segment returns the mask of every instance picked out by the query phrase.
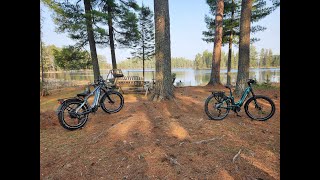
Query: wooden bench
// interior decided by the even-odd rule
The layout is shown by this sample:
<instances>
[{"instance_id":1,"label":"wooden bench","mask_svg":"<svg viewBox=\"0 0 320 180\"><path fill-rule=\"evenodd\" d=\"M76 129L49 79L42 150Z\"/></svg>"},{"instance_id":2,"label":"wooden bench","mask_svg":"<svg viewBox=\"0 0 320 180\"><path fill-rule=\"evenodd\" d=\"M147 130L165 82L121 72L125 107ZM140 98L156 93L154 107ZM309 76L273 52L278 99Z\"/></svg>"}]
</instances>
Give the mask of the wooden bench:
<instances>
[{"instance_id":1,"label":"wooden bench","mask_svg":"<svg viewBox=\"0 0 320 180\"><path fill-rule=\"evenodd\" d=\"M122 77L116 78L116 82L115 82L117 87L124 93L124 89L130 92L145 92L147 95L148 89L149 88L145 86L146 84L142 77L136 76L126 76Z\"/></svg>"}]
</instances>

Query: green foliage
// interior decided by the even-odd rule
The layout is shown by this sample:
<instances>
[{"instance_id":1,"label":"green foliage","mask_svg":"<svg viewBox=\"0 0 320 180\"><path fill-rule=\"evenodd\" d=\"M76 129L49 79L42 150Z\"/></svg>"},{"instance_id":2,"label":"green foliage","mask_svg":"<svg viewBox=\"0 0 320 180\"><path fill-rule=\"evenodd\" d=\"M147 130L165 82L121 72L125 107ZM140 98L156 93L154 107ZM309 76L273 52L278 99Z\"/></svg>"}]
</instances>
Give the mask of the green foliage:
<instances>
[{"instance_id":1,"label":"green foliage","mask_svg":"<svg viewBox=\"0 0 320 180\"><path fill-rule=\"evenodd\" d=\"M139 13L139 40L134 42L134 50L132 53L133 56L140 59L147 60L151 59L154 55L155 50L154 33L154 29L153 14L149 7L146 7L142 5L142 6Z\"/></svg>"},{"instance_id":2,"label":"green foliage","mask_svg":"<svg viewBox=\"0 0 320 180\"><path fill-rule=\"evenodd\" d=\"M46 46L42 43L43 44L42 47L42 55L44 67L44 72L50 71L54 71L58 70L58 68L54 61L54 54L53 56L54 50L58 50L61 49L53 45L50 45ZM41 64L40 65L41 67Z\"/></svg>"},{"instance_id":3,"label":"green foliage","mask_svg":"<svg viewBox=\"0 0 320 180\"><path fill-rule=\"evenodd\" d=\"M260 51L259 60L259 65L258 63L259 69L261 67L265 67L266 63L265 53L265 49L263 47Z\"/></svg>"},{"instance_id":4,"label":"green foliage","mask_svg":"<svg viewBox=\"0 0 320 180\"><path fill-rule=\"evenodd\" d=\"M109 65L107 62L107 61L106 57L102 55L97 55L98 57L99 68L102 69L111 69L112 68L110 63Z\"/></svg>"},{"instance_id":5,"label":"green foliage","mask_svg":"<svg viewBox=\"0 0 320 180\"><path fill-rule=\"evenodd\" d=\"M54 21L57 26L57 32L62 33L68 33L69 37L77 42L74 46L79 47L83 47L89 44L88 39L86 21L86 17L90 15L92 17L93 31L96 44L102 47L110 45L108 29L109 29L107 21L109 16L111 16L113 21L114 38L116 43L120 47L131 47L132 43L137 40L138 32L137 24L138 20L135 14L131 9L138 10L137 4L132 0L127 1L117 0L91 0L92 9L89 14L85 14L83 1L48 0L43 0L48 7L54 11ZM112 12L109 14L107 10L110 5Z\"/></svg>"},{"instance_id":6,"label":"green foliage","mask_svg":"<svg viewBox=\"0 0 320 180\"><path fill-rule=\"evenodd\" d=\"M118 64L118 68L123 69L142 69L142 60L137 58L132 58L130 59L124 60L119 63ZM171 58L171 67L174 68L193 68L194 61L186 59L185 58L181 58L177 57L179 58ZM150 69L155 69L155 59L153 58L145 62L145 68Z\"/></svg>"},{"instance_id":7,"label":"green foliage","mask_svg":"<svg viewBox=\"0 0 320 180\"><path fill-rule=\"evenodd\" d=\"M250 48L250 67L254 67L254 68L258 67L258 53L255 47L256 46L251 45Z\"/></svg>"},{"instance_id":8,"label":"green foliage","mask_svg":"<svg viewBox=\"0 0 320 180\"><path fill-rule=\"evenodd\" d=\"M266 57L266 65L267 67L271 67L273 59L273 54L271 49L269 49L267 54Z\"/></svg>"},{"instance_id":9,"label":"green foliage","mask_svg":"<svg viewBox=\"0 0 320 180\"><path fill-rule=\"evenodd\" d=\"M53 0L45 0L45 4L54 11L53 19L55 24L57 25L56 31L59 33L68 33L69 37L77 42L75 46L79 47L83 47L89 44L88 39L86 21L86 17L89 14L85 14L84 7L82 1L75 1ZM95 40L97 44L102 44L107 41L106 37L106 31L102 27L98 26L98 21L92 22L94 28L93 29ZM97 14L91 13L92 17L95 18Z\"/></svg>"},{"instance_id":10,"label":"green foliage","mask_svg":"<svg viewBox=\"0 0 320 180\"><path fill-rule=\"evenodd\" d=\"M92 67L91 59L90 56L89 52L85 51L83 51L77 48L72 46L67 46L69 47L65 47L60 50L54 50L54 54L53 52L55 64L64 70L71 70L88 69Z\"/></svg>"},{"instance_id":11,"label":"green foliage","mask_svg":"<svg viewBox=\"0 0 320 180\"><path fill-rule=\"evenodd\" d=\"M280 55L272 55L272 51L270 48L269 50L262 48L259 55L257 51L255 46L251 45L250 48L250 68L258 68L260 62L260 67L279 67L280 65ZM195 57L194 64L194 68L197 69L210 69L212 65L212 53L206 50L201 54L199 52ZM234 53L235 52L232 52L231 59L231 69L237 69L238 67L238 62L239 56L238 52ZM221 51L221 61L220 65L221 69L226 69L227 67L227 58L228 58L227 54L223 51Z\"/></svg>"},{"instance_id":12,"label":"green foliage","mask_svg":"<svg viewBox=\"0 0 320 180\"><path fill-rule=\"evenodd\" d=\"M194 68L197 69L210 69L212 65L212 53L207 50L206 50L201 54L197 54L194 61ZM226 53L223 51L221 51L221 61L220 66L222 69L227 68L227 57L228 59L227 53ZM237 61L235 56L233 52L232 59L233 63L232 63L234 67L237 66L237 62L234 61Z\"/></svg>"},{"instance_id":13,"label":"green foliage","mask_svg":"<svg viewBox=\"0 0 320 180\"><path fill-rule=\"evenodd\" d=\"M213 54L207 50L206 50L201 54L198 53L195 58L194 65L195 69L207 69L211 68L212 64L212 58Z\"/></svg>"},{"instance_id":14,"label":"green foliage","mask_svg":"<svg viewBox=\"0 0 320 180\"><path fill-rule=\"evenodd\" d=\"M272 61L271 66L274 67L279 67L280 65L280 55L273 55L272 57Z\"/></svg>"},{"instance_id":15,"label":"green foliage","mask_svg":"<svg viewBox=\"0 0 320 180\"><path fill-rule=\"evenodd\" d=\"M238 65L239 53L237 52L234 56L234 52L233 51L231 58L232 56L231 61L232 62L231 67L233 69L238 69Z\"/></svg>"},{"instance_id":16,"label":"green foliage","mask_svg":"<svg viewBox=\"0 0 320 180\"><path fill-rule=\"evenodd\" d=\"M126 0L128 1L120 0L98 0L95 6L95 21L103 25L107 25L106 27L104 26L103 27L108 30L105 32L109 32L109 29L108 18L111 17L115 43L115 46L122 47L132 47L133 45L139 38L138 19L134 11L138 11L140 9L135 0ZM110 45L109 39L107 42L103 42L107 45Z\"/></svg>"},{"instance_id":17,"label":"green foliage","mask_svg":"<svg viewBox=\"0 0 320 180\"><path fill-rule=\"evenodd\" d=\"M171 58L171 64L172 68L193 68L194 62L191 60L189 60L185 58L179 57L175 57L177 58Z\"/></svg>"},{"instance_id":18,"label":"green foliage","mask_svg":"<svg viewBox=\"0 0 320 180\"><path fill-rule=\"evenodd\" d=\"M267 74L267 78L265 82L260 83L256 81L258 83L253 84L253 88L256 89L264 89L262 90L271 89L275 89L279 87L277 87L272 85L272 84Z\"/></svg>"},{"instance_id":19,"label":"green foliage","mask_svg":"<svg viewBox=\"0 0 320 180\"><path fill-rule=\"evenodd\" d=\"M176 73L172 73L172 77L173 79L176 78Z\"/></svg>"},{"instance_id":20,"label":"green foliage","mask_svg":"<svg viewBox=\"0 0 320 180\"><path fill-rule=\"evenodd\" d=\"M272 50L270 49L266 49L262 48L260 51L259 60L260 66L258 67L279 67L280 65L280 55L273 55Z\"/></svg>"},{"instance_id":21,"label":"green foliage","mask_svg":"<svg viewBox=\"0 0 320 180\"><path fill-rule=\"evenodd\" d=\"M223 26L223 33L222 44L224 45L229 42L231 33L233 35L233 43L238 44L239 40L240 28L241 1L242 0L225 0L224 3ZM253 0L251 21L252 23L257 22L265 17L275 10L279 5L276 1L271 7L266 7L266 0ZM207 25L208 30L203 32L204 37L203 40L207 42L214 42L215 21L216 5L216 0L207 0L208 6L209 4L211 17L207 15L205 17L205 21ZM255 33L260 31L264 31L266 28L262 26L256 25L251 26L251 33ZM257 41L260 39L252 38L251 41L252 43Z\"/></svg>"}]
</instances>

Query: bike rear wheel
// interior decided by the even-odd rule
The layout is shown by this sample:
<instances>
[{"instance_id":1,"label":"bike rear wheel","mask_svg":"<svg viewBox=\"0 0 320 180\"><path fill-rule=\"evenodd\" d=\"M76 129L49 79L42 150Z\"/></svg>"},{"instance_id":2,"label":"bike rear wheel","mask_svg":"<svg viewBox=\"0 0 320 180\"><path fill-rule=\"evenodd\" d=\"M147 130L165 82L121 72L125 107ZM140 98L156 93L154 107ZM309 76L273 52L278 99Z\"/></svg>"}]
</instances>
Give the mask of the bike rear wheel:
<instances>
[{"instance_id":1,"label":"bike rear wheel","mask_svg":"<svg viewBox=\"0 0 320 180\"><path fill-rule=\"evenodd\" d=\"M88 114L83 115L79 116L74 113L77 108L84 102L78 99L69 99L60 109L58 115L59 122L62 127L68 130L75 130L80 128L84 126L86 123L88 119ZM80 113L85 111L88 109L87 105L85 105L77 112Z\"/></svg>"},{"instance_id":2,"label":"bike rear wheel","mask_svg":"<svg viewBox=\"0 0 320 180\"><path fill-rule=\"evenodd\" d=\"M273 101L268 97L260 95L255 95L255 96L248 99L244 106L246 114L252 119L261 121L265 121L269 119L274 115L275 111L275 105Z\"/></svg>"},{"instance_id":3,"label":"bike rear wheel","mask_svg":"<svg viewBox=\"0 0 320 180\"><path fill-rule=\"evenodd\" d=\"M225 100L219 101L215 98L213 94L206 99L205 104L205 111L208 117L213 120L221 120L225 118L228 114L230 110L229 105L230 104L228 100Z\"/></svg>"}]
</instances>

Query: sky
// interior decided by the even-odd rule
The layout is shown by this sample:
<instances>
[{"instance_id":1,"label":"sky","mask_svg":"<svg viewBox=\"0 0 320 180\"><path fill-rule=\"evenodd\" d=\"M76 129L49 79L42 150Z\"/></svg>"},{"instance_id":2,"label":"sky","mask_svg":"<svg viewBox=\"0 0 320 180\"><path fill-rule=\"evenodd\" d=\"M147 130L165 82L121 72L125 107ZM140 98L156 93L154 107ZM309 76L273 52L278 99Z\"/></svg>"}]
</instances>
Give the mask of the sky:
<instances>
[{"instance_id":1,"label":"sky","mask_svg":"<svg viewBox=\"0 0 320 180\"><path fill-rule=\"evenodd\" d=\"M192 60L194 60L197 53L201 53L206 50L213 51L213 43L207 43L201 39L203 38L202 32L207 30L204 20L205 14L209 15L209 7L206 3L206 0L169 0L170 29L171 47L171 57L183 57ZM265 31L255 33L250 36L258 38L261 40L253 44L259 52L261 48L272 49L273 54L280 54L280 8L277 8L274 12L258 22L252 25L261 25L267 28ZM46 45L50 45L52 44L58 47L61 47L75 44L75 42L69 38L67 34L55 33L56 26L52 20L52 14L53 12L46 7L42 5L43 15L43 40ZM130 51L127 49L115 49L117 62L131 57ZM106 57L108 63L111 63L110 47L100 49L102 48L97 47L97 53ZM145 6L149 6L153 10L153 0L136 0L138 4L144 3ZM227 44L221 49L225 52L227 52ZM234 51L238 51L238 47L234 47ZM268 5L269 1L267 1Z\"/></svg>"}]
</instances>

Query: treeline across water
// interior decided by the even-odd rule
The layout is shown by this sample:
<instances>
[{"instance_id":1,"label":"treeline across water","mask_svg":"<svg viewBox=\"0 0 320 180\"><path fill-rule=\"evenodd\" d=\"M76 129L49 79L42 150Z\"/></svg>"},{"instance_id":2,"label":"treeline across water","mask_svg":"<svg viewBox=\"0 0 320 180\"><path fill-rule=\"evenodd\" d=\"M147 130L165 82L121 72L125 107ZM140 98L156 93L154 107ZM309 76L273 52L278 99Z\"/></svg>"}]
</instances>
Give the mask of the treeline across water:
<instances>
[{"instance_id":1,"label":"treeline across water","mask_svg":"<svg viewBox=\"0 0 320 180\"><path fill-rule=\"evenodd\" d=\"M262 48L259 54L257 51L255 47L251 45L250 50L250 68L263 68L280 67L280 55L273 55L272 50L270 49L266 49ZM202 54L198 53L195 58L193 68L198 69L211 69L212 65L212 52L210 52L206 50ZM236 69L238 68L238 64L239 54L238 52L234 53L234 51L231 56L231 69ZM223 51L221 51L221 64L220 62L221 69L227 69L228 59L228 54Z\"/></svg>"},{"instance_id":2,"label":"treeline across water","mask_svg":"<svg viewBox=\"0 0 320 180\"><path fill-rule=\"evenodd\" d=\"M255 47L251 45L250 52L250 68L265 68L280 67L280 55L273 55L272 50L270 49L266 49L262 48L259 54ZM202 54L198 53L193 61L192 60L180 57L181 58L171 58L171 68L183 68L206 69L211 69L212 65L212 52L205 50ZM142 60L136 59L126 59L128 60L121 61L118 65L121 69L142 69ZM238 62L239 54L237 51L236 53L232 53L231 58L231 69L238 69ZM228 53L221 51L221 69L227 69ZM155 68L155 61L156 60L153 59L145 61L145 68Z\"/></svg>"},{"instance_id":3,"label":"treeline across water","mask_svg":"<svg viewBox=\"0 0 320 180\"><path fill-rule=\"evenodd\" d=\"M92 66L88 66L87 64L90 64L90 53L84 51L78 52L76 51L72 52L74 56L78 58L77 60L68 60L64 58L64 54L69 52L63 51L63 48L59 48L53 45L44 46L43 51L44 57L43 55L44 69L45 72L52 71L67 70L92 69ZM194 60L187 59L182 57L173 57L171 60L171 68L182 68L205 69L210 69L212 65L212 52L206 50L201 54L199 53L196 55ZM250 52L250 68L261 68L280 67L280 55L273 55L272 50L270 49L261 49L259 54L255 47L251 45ZM131 58L118 62L118 68L123 69L142 69L142 60L137 58ZM102 55L98 55L99 65L100 69L111 69L112 67L110 63L107 63L106 57ZM238 69L238 61L239 55L237 51L236 53L232 53L231 60L231 69ZM222 51L221 56L221 69L227 69L227 64L228 54ZM145 60L145 69L155 69L155 59L153 58L149 60Z\"/></svg>"}]
</instances>

